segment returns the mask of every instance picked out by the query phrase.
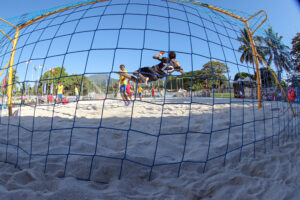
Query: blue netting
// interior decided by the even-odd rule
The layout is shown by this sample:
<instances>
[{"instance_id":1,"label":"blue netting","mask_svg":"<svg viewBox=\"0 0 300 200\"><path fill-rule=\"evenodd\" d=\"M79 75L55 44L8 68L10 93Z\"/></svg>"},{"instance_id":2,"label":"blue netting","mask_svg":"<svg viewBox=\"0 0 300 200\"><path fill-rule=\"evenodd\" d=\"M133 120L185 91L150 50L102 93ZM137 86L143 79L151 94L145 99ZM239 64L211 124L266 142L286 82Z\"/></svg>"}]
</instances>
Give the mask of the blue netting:
<instances>
[{"instance_id":1,"label":"blue netting","mask_svg":"<svg viewBox=\"0 0 300 200\"><path fill-rule=\"evenodd\" d=\"M255 66L239 60L242 54L238 49L243 44L239 39L243 25L227 16L193 4L158 0L113 0L78 7L49 16L21 30L16 52L14 67L16 71L13 86L14 116L8 116L6 90L7 82L2 85L0 128L0 161L13 164L19 168L31 167L60 176L72 176L85 180L106 182L113 178L133 175L150 178L155 174L174 172L175 177L195 166L203 172L216 162L223 163L251 155L255 156L256 151L267 151L269 147L297 136L299 132L299 117L293 118L291 111L283 95L267 70L261 70L263 100L261 109L257 109ZM123 63L131 76L136 69L157 64L151 57L161 51L169 52L176 51L178 60L186 73L182 75L177 72L161 75L159 80L148 85L134 83L133 98L129 106L125 106L119 95L117 70ZM10 58L12 44L8 39L2 38L0 45L1 70ZM59 82L63 82L66 100L58 103L58 96L55 89ZM44 13L58 9L61 7L26 16L20 24ZM144 97L140 100L137 88L141 85L144 89ZM75 87L78 83L79 99L75 98ZM293 104L296 113L299 114L299 105ZM0 80L4 80L8 73L6 69ZM151 88L155 89L155 98L151 96ZM14 35L13 31L8 35Z\"/></svg>"}]
</instances>

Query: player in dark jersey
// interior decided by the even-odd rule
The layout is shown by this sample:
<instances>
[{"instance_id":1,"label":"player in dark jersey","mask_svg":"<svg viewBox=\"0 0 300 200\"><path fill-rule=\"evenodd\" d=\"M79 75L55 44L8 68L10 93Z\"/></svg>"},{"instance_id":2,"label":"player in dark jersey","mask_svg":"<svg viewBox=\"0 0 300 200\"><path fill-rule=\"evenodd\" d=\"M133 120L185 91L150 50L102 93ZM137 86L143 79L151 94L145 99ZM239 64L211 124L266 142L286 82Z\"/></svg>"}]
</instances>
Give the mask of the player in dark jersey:
<instances>
[{"instance_id":1,"label":"player in dark jersey","mask_svg":"<svg viewBox=\"0 0 300 200\"><path fill-rule=\"evenodd\" d=\"M156 59L160 61L160 63L151 67L144 67L137 70L132 73L136 76L132 76L127 74L122 75L130 80L134 81L135 82L143 83L147 84L149 82L156 81L162 78L166 75L168 75L175 71L179 71L182 75L184 72L180 65L177 61L175 61L176 57L176 53L172 51L170 52L169 53L169 58L161 56L165 53L161 52L153 56L153 59Z\"/></svg>"}]
</instances>

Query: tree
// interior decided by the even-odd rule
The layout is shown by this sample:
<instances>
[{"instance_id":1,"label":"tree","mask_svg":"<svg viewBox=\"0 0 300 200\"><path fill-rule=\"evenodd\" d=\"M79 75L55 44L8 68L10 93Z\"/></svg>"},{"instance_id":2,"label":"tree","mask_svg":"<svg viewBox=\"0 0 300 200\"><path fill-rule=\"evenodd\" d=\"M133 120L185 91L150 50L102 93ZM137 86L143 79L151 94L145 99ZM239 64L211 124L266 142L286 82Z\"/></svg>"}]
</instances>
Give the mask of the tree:
<instances>
[{"instance_id":1,"label":"tree","mask_svg":"<svg viewBox=\"0 0 300 200\"><path fill-rule=\"evenodd\" d=\"M64 78L59 78L62 77L68 76L68 73L65 72L65 68L63 67L57 67L52 69L54 71L47 71L41 76L39 86L39 93L41 94L43 90L43 84L46 83L47 83L50 85L52 82L54 90L61 81L64 86L64 90L66 86L66 79ZM55 71L56 73L53 72Z\"/></svg>"},{"instance_id":2,"label":"tree","mask_svg":"<svg viewBox=\"0 0 300 200\"><path fill-rule=\"evenodd\" d=\"M189 90L193 89L194 91L197 90L204 88L205 88L206 84L206 81L204 72L201 70L194 70L196 71L192 71L184 73L184 76L192 76L191 78L189 77L184 77L183 79L184 89ZM193 88L191 88L191 83L192 85L193 83ZM192 83L191 82L192 80Z\"/></svg>"},{"instance_id":3,"label":"tree","mask_svg":"<svg viewBox=\"0 0 300 200\"><path fill-rule=\"evenodd\" d=\"M282 40L283 36L279 36L278 33L275 33L272 28L268 28L270 29L265 30L265 33L266 37L259 37L263 42L265 46L264 54L266 55L268 65L269 65L273 62L276 68L278 73L278 78L280 82L281 80L281 73L283 70L290 71L293 67L292 60L289 51L289 47L283 44Z\"/></svg>"},{"instance_id":4,"label":"tree","mask_svg":"<svg viewBox=\"0 0 300 200\"><path fill-rule=\"evenodd\" d=\"M244 72L240 72L236 74L234 78L234 81L238 80L239 78L244 79L247 77L249 77L253 80L255 80L255 75L252 75L248 73Z\"/></svg>"},{"instance_id":5,"label":"tree","mask_svg":"<svg viewBox=\"0 0 300 200\"><path fill-rule=\"evenodd\" d=\"M246 62L247 63L253 64L254 62L254 55L252 49L249 35L247 29L244 28L244 29L239 32L241 32L241 36L237 38L242 44L237 51L242 52L242 54L240 58L240 62L242 63ZM264 52L265 48L262 45L262 39L258 37L253 37L254 42L256 46L257 53L263 58L264 58ZM258 60L261 64L262 62L262 61L260 57L258 57Z\"/></svg>"},{"instance_id":6,"label":"tree","mask_svg":"<svg viewBox=\"0 0 300 200\"><path fill-rule=\"evenodd\" d=\"M291 53L293 57L293 60L294 64L299 71L300 69L300 33L296 33L298 34L292 39L292 49Z\"/></svg>"},{"instance_id":7,"label":"tree","mask_svg":"<svg viewBox=\"0 0 300 200\"><path fill-rule=\"evenodd\" d=\"M210 61L203 65L202 72L206 78L213 79L214 81L211 80L211 83L214 82L215 86L215 88L220 88L223 83L227 80L227 77L223 74L227 73L226 74L230 73L228 67L224 63L216 61ZM213 85L212 84L208 84L211 85Z\"/></svg>"},{"instance_id":8,"label":"tree","mask_svg":"<svg viewBox=\"0 0 300 200\"><path fill-rule=\"evenodd\" d=\"M13 93L18 93L19 89L17 86L18 83L19 85L19 78L16 74L16 71L17 70L13 69L13 79L12 77L13 84L12 89ZM6 86L5 93L3 94L7 95L9 81L9 77L7 74L6 79ZM1 82L1 87L3 83L3 79Z\"/></svg>"},{"instance_id":9,"label":"tree","mask_svg":"<svg viewBox=\"0 0 300 200\"><path fill-rule=\"evenodd\" d=\"M210 61L203 65L202 69L193 71L187 72L183 75L188 76L192 76L193 86L193 88L191 88L191 78L187 77L183 78L184 86L185 89L188 90L192 89L195 90L203 89L204 88L211 89L214 82L214 88L220 88L222 84L223 84L227 81L227 77L223 74L228 73L229 73L229 71L228 67L224 63L216 61Z\"/></svg>"},{"instance_id":10,"label":"tree","mask_svg":"<svg viewBox=\"0 0 300 200\"><path fill-rule=\"evenodd\" d=\"M15 69L13 69L13 80L12 78L13 82L13 88L12 88L14 92L18 92L18 89L17 84L19 84L19 77L15 74L17 73Z\"/></svg>"},{"instance_id":11,"label":"tree","mask_svg":"<svg viewBox=\"0 0 300 200\"><path fill-rule=\"evenodd\" d=\"M74 90L76 85L78 85L78 90L82 89L81 90L81 95L87 95L89 90L91 90L93 87L92 83L90 82L86 76L83 76L83 85L82 82L82 78L81 74L80 76L73 74L69 77L66 77L65 80L65 86L66 86L68 90L66 90L68 96L69 95L74 95Z\"/></svg>"},{"instance_id":12,"label":"tree","mask_svg":"<svg viewBox=\"0 0 300 200\"><path fill-rule=\"evenodd\" d=\"M272 71L272 72L270 71L269 72L268 68L264 67L262 68L260 68L261 82L262 86L267 88L270 87L274 87L272 86L276 85L276 81L272 73L275 73L273 69L271 69ZM255 76L256 78L256 73Z\"/></svg>"},{"instance_id":13,"label":"tree","mask_svg":"<svg viewBox=\"0 0 300 200\"><path fill-rule=\"evenodd\" d=\"M80 88L82 81L82 76L83 78L83 88L81 88L81 95L86 95L88 92L89 88L93 87L91 83L86 76L71 74L70 77L63 67L57 67L52 70L53 71L48 71L43 74L40 80L41 80L39 86L39 93L41 94L43 90L43 84L48 83L49 87L48 85L47 91L48 90L50 89L50 85L53 81L53 88L55 89L57 85L58 85L60 81L64 87L65 94L68 95L73 95L74 91L75 85L79 85Z\"/></svg>"}]
</instances>

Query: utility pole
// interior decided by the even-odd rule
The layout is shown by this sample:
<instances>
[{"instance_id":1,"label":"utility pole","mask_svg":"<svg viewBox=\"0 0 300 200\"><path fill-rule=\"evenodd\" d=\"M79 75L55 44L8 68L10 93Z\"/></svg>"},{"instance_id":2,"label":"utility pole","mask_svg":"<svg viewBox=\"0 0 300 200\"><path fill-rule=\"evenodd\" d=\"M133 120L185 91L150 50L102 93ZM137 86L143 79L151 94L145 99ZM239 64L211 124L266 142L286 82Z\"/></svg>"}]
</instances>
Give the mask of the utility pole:
<instances>
[{"instance_id":1,"label":"utility pole","mask_svg":"<svg viewBox=\"0 0 300 200\"><path fill-rule=\"evenodd\" d=\"M26 70L28 70L28 66L31 61L32 60L27 60L26 63ZM28 95L29 97L29 85L27 82ZM26 84L25 86L25 95L26 93ZM25 81L25 83L26 83L26 82Z\"/></svg>"}]
</instances>

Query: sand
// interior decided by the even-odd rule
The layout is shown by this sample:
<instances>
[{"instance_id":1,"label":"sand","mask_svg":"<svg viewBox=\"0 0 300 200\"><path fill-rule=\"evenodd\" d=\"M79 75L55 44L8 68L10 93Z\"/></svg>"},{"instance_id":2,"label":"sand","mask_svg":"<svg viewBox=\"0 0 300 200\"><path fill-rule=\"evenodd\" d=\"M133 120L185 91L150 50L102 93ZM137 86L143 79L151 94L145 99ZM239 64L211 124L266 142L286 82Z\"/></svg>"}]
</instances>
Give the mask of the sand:
<instances>
[{"instance_id":1,"label":"sand","mask_svg":"<svg viewBox=\"0 0 300 200\"><path fill-rule=\"evenodd\" d=\"M286 102L264 102L262 109L257 109L256 103L251 100L244 101L240 100L201 98L193 98L192 105L189 98L173 99L146 99L142 102L136 101L127 107L119 100L105 100L72 102L65 104L14 107L14 117L8 118L6 110L2 110L0 132L0 199L197 199L298 199L300 192L300 162L298 149L300 145L299 136L299 118L293 118ZM300 115L299 105L294 104L295 112Z\"/></svg>"}]
</instances>

